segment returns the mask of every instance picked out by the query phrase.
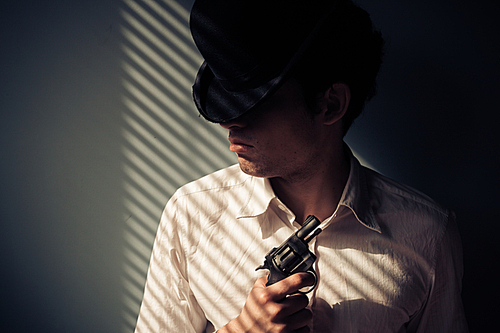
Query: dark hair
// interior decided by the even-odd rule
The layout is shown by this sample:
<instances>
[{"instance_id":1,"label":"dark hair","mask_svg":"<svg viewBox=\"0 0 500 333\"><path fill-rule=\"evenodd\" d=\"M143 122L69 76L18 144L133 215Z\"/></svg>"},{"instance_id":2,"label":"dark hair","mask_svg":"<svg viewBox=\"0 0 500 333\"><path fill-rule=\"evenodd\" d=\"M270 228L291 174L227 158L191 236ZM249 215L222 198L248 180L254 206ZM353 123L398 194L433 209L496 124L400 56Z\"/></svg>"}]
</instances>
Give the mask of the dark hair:
<instances>
[{"instance_id":1,"label":"dark hair","mask_svg":"<svg viewBox=\"0 0 500 333\"><path fill-rule=\"evenodd\" d=\"M344 82L349 86L351 93L351 100L347 111L343 118L343 129L344 135L357 117L361 114L366 101L370 100L376 93L376 78L382 62L384 42L380 32L375 29L367 12L349 1L340 1L341 3L335 10L333 16L323 23L325 27L310 46L295 69L293 76L302 86L305 99L312 113L317 112L316 102L318 94L323 92L332 84L336 82Z\"/></svg>"}]
</instances>

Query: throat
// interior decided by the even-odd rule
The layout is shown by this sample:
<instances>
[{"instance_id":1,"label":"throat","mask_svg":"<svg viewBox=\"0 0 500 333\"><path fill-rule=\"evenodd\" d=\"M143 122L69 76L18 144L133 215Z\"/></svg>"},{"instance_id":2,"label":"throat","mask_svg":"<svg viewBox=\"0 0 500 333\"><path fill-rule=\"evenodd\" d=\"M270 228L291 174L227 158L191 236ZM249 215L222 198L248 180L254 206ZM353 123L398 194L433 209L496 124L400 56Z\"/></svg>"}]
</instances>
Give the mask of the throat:
<instances>
[{"instance_id":1,"label":"throat","mask_svg":"<svg viewBox=\"0 0 500 333\"><path fill-rule=\"evenodd\" d=\"M322 221L332 215L336 208L341 198L349 173L348 168L344 168L345 170L336 169L325 174L317 173L306 179L292 181L281 178L271 178L270 182L273 189L278 198L295 214L297 223L302 224L305 219L308 215L314 215Z\"/></svg>"}]
</instances>

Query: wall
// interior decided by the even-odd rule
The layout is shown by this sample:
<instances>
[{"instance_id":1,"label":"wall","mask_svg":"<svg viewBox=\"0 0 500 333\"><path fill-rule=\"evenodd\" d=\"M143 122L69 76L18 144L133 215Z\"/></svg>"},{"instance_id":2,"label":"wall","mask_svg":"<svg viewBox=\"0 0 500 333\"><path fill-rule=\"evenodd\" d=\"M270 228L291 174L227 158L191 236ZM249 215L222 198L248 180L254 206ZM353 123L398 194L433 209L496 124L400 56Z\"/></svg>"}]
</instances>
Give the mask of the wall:
<instances>
[{"instance_id":1,"label":"wall","mask_svg":"<svg viewBox=\"0 0 500 333\"><path fill-rule=\"evenodd\" d=\"M0 270L0 332L131 332L139 306L150 248L162 208L175 187L235 161L227 149L224 132L199 118L190 101L189 87L201 59L193 48L185 26L192 0L122 1L41 1L7 2L0 12L0 153ZM368 10L388 41L385 62L379 79L379 92L346 138L355 151L379 171L422 190L457 212L465 253L464 300L472 332L486 330L486 321L493 313L496 294L490 266L498 255L494 237L498 231L493 208L498 200L499 178L494 160L498 153L498 139L494 134L499 102L498 38L497 5L495 1L362 1L357 1Z\"/></svg>"}]
</instances>

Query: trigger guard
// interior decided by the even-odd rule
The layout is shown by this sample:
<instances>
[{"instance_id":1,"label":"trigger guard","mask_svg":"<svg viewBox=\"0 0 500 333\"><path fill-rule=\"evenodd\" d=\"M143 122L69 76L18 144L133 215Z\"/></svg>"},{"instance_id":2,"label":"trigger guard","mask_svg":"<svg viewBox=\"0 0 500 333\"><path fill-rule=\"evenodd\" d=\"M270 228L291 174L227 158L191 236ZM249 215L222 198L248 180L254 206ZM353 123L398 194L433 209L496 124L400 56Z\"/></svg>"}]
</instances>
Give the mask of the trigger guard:
<instances>
[{"instance_id":1,"label":"trigger guard","mask_svg":"<svg viewBox=\"0 0 500 333\"><path fill-rule=\"evenodd\" d=\"M316 272L312 269L309 270L305 272L312 274L315 280L315 281L313 285L307 290L306 291L298 290L298 293L305 295L312 291L317 285L317 283L318 281Z\"/></svg>"}]
</instances>

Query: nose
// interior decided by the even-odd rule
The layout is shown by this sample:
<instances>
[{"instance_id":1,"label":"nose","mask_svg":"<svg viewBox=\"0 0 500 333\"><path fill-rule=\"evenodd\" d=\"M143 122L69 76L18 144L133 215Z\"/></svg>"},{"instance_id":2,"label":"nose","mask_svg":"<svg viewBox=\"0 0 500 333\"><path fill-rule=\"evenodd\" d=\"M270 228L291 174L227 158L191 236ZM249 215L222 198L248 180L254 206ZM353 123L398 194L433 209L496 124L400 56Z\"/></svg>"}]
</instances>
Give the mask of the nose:
<instances>
[{"instance_id":1,"label":"nose","mask_svg":"<svg viewBox=\"0 0 500 333\"><path fill-rule=\"evenodd\" d=\"M246 127L248 123L248 119L244 116L246 115L243 115L241 116L229 121L220 123L220 127L221 126L226 129L231 129L242 128Z\"/></svg>"}]
</instances>

